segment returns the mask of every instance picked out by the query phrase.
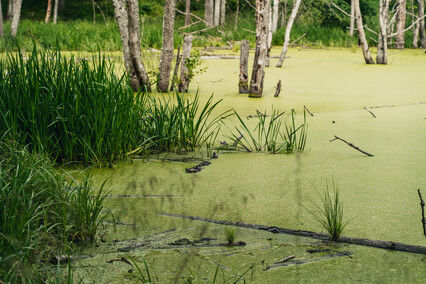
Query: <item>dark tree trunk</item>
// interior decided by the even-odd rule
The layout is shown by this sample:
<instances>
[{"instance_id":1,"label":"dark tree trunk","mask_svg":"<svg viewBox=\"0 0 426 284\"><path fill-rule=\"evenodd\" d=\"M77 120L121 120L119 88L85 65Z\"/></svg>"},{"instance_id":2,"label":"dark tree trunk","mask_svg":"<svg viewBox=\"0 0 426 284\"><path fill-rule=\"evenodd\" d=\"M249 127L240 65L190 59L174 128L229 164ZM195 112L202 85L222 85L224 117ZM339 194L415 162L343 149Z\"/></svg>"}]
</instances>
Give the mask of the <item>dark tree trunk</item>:
<instances>
[{"instance_id":1,"label":"dark tree trunk","mask_svg":"<svg viewBox=\"0 0 426 284\"><path fill-rule=\"evenodd\" d=\"M241 42L240 55L240 64L239 85L239 93L244 94L248 93L249 89L248 80L248 66L249 48L249 44L248 40L242 40Z\"/></svg>"},{"instance_id":2,"label":"dark tree trunk","mask_svg":"<svg viewBox=\"0 0 426 284\"><path fill-rule=\"evenodd\" d=\"M167 92L169 84L171 67L173 59L174 42L173 40L174 30L175 8L176 0L166 0L164 8L163 25L163 39L159 67L159 76L157 85L157 89L163 92Z\"/></svg>"}]
</instances>

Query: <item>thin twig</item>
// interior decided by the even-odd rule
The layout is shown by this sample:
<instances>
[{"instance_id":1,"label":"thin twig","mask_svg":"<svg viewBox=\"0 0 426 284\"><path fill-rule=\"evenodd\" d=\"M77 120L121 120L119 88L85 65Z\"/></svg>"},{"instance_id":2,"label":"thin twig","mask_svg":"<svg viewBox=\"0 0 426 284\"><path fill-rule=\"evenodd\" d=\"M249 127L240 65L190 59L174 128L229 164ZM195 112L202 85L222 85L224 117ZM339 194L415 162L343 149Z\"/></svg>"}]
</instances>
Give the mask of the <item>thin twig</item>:
<instances>
[{"instance_id":1,"label":"thin twig","mask_svg":"<svg viewBox=\"0 0 426 284\"><path fill-rule=\"evenodd\" d=\"M314 116L309 110L306 106L305 104L304 107L309 114L313 117Z\"/></svg>"},{"instance_id":2,"label":"thin twig","mask_svg":"<svg viewBox=\"0 0 426 284\"><path fill-rule=\"evenodd\" d=\"M256 32L245 28L242 29L244 30L251 33L256 34Z\"/></svg>"},{"instance_id":3,"label":"thin twig","mask_svg":"<svg viewBox=\"0 0 426 284\"><path fill-rule=\"evenodd\" d=\"M194 14L190 13L189 14L189 15L206 24L209 27L217 29L215 30L222 34L226 34L217 27L211 24ZM186 13L182 11L178 10L180 9L175 8L175 12L176 11L182 14L186 15Z\"/></svg>"},{"instance_id":4,"label":"thin twig","mask_svg":"<svg viewBox=\"0 0 426 284\"><path fill-rule=\"evenodd\" d=\"M367 107L364 107L364 109L370 113L375 119L376 117L374 113L367 109Z\"/></svg>"},{"instance_id":5,"label":"thin twig","mask_svg":"<svg viewBox=\"0 0 426 284\"><path fill-rule=\"evenodd\" d=\"M334 136L335 138L329 141L331 142L336 140L340 140L344 142L349 146L357 150L366 155L371 157L375 155L373 155L367 152L362 150L356 146L349 142L335 135Z\"/></svg>"},{"instance_id":6,"label":"thin twig","mask_svg":"<svg viewBox=\"0 0 426 284\"><path fill-rule=\"evenodd\" d=\"M420 200L420 204L422 212L422 219L423 231L426 238L426 224L425 213L424 206L425 208L425 203L420 192L420 189L418 189L418 193Z\"/></svg>"},{"instance_id":7,"label":"thin twig","mask_svg":"<svg viewBox=\"0 0 426 284\"><path fill-rule=\"evenodd\" d=\"M305 32L304 34L295 40L290 43L290 46L294 45L295 43L307 35L306 34Z\"/></svg>"},{"instance_id":8,"label":"thin twig","mask_svg":"<svg viewBox=\"0 0 426 284\"><path fill-rule=\"evenodd\" d=\"M272 122L273 122L284 114L285 114L285 111L281 113L272 120Z\"/></svg>"}]
</instances>

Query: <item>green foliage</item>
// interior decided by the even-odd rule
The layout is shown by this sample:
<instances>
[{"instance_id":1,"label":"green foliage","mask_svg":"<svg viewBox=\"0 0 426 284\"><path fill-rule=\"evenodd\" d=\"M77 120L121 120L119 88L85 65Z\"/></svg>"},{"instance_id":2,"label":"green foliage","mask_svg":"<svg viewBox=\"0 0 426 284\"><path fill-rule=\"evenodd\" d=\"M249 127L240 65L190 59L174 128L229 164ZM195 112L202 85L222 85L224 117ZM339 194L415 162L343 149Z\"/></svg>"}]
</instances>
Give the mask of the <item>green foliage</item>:
<instances>
[{"instance_id":1,"label":"green foliage","mask_svg":"<svg viewBox=\"0 0 426 284\"><path fill-rule=\"evenodd\" d=\"M145 270L145 274L139 266L134 258L130 256L128 256L133 265L136 269L137 275L132 274L136 279L140 281L140 283L152 283L151 277L150 275L150 271L146 261L144 257L142 257Z\"/></svg>"},{"instance_id":2,"label":"green foliage","mask_svg":"<svg viewBox=\"0 0 426 284\"><path fill-rule=\"evenodd\" d=\"M228 244L229 245L233 245L235 241L236 237L236 231L234 227L226 227L225 230L225 234L226 240Z\"/></svg>"}]
</instances>

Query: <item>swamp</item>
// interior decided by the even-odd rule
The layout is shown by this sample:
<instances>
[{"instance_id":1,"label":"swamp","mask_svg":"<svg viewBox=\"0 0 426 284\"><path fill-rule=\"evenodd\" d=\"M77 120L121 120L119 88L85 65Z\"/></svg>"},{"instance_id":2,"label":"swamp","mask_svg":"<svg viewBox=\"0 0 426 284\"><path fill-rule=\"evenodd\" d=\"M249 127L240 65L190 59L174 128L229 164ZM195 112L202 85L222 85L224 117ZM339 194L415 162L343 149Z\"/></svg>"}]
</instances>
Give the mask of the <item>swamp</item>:
<instances>
[{"instance_id":1,"label":"swamp","mask_svg":"<svg viewBox=\"0 0 426 284\"><path fill-rule=\"evenodd\" d=\"M426 60L424 28L424 1L364 1L335 1L299 1L222 1L223 23L213 17L213 1L80 1L79 6L66 0L69 10L58 11L65 0L44 1L41 9L35 1L0 1L5 12L8 3L24 15L19 28L13 36L14 16L5 21L5 30L10 28L11 34L3 34L3 21L1 17L0 62L0 283L352 283L426 283L426 223L425 219L426 177ZM395 30L403 6L413 13L404 16L405 30ZM364 34L362 20L378 32L368 38ZM397 36L404 32L406 41L400 46ZM54 24L49 22L50 13L54 14Z\"/></svg>"}]
</instances>

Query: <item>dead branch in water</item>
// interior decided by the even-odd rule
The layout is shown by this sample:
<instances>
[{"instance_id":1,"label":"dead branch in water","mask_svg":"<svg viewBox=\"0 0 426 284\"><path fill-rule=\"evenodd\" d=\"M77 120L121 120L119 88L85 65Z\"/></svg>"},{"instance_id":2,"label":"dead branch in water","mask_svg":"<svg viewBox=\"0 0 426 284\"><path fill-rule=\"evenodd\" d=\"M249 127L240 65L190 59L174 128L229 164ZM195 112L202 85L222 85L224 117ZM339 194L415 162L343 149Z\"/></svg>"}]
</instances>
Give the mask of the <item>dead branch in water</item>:
<instances>
[{"instance_id":1,"label":"dead branch in water","mask_svg":"<svg viewBox=\"0 0 426 284\"><path fill-rule=\"evenodd\" d=\"M281 91L281 80L279 80L276 87L276 91L274 95L274 97L278 97Z\"/></svg>"},{"instance_id":2,"label":"dead branch in water","mask_svg":"<svg viewBox=\"0 0 426 284\"><path fill-rule=\"evenodd\" d=\"M426 238L426 224L425 213L424 206L425 208L425 203L420 192L420 189L418 189L418 193L420 200L420 204L422 212L422 219L423 231Z\"/></svg>"},{"instance_id":3,"label":"dead branch in water","mask_svg":"<svg viewBox=\"0 0 426 284\"><path fill-rule=\"evenodd\" d=\"M357 150L366 155L371 157L375 155L373 155L367 152L362 150L353 144L335 135L334 136L335 138L329 141L332 142L336 140L340 140L344 142L349 146Z\"/></svg>"},{"instance_id":4,"label":"dead branch in water","mask_svg":"<svg viewBox=\"0 0 426 284\"><path fill-rule=\"evenodd\" d=\"M367 109L367 107L364 107L364 109L370 113L375 119L376 117L374 113Z\"/></svg>"},{"instance_id":5,"label":"dead branch in water","mask_svg":"<svg viewBox=\"0 0 426 284\"><path fill-rule=\"evenodd\" d=\"M305 104L304 106L305 110L313 117L314 116L309 110L306 106Z\"/></svg>"}]
</instances>

